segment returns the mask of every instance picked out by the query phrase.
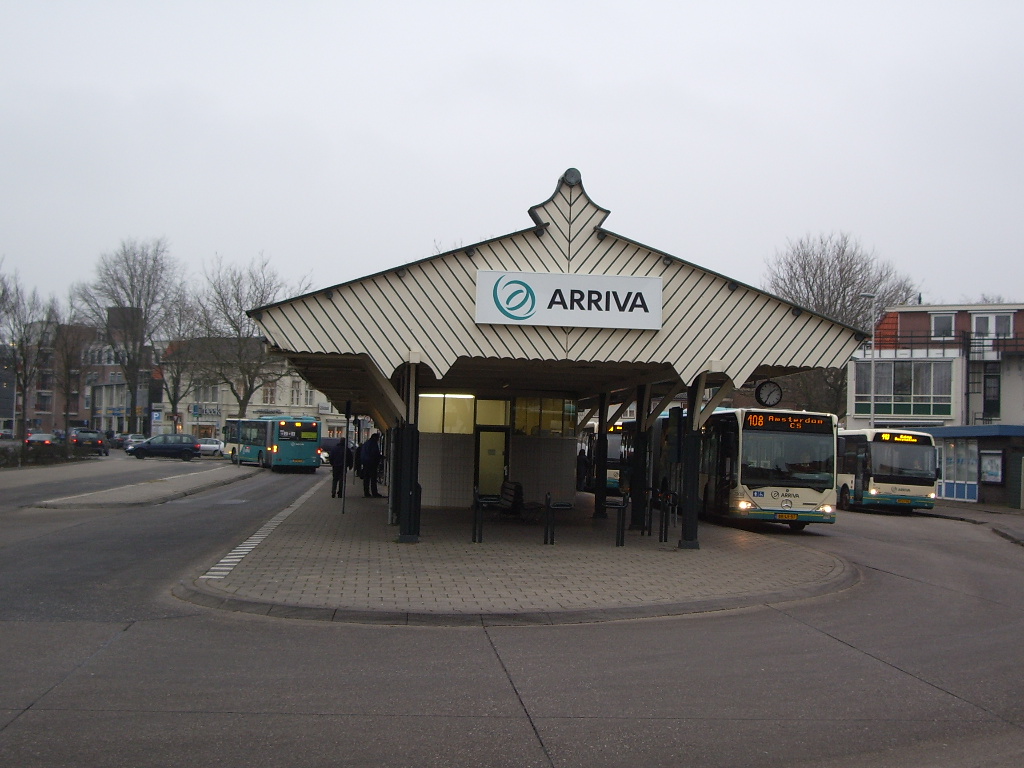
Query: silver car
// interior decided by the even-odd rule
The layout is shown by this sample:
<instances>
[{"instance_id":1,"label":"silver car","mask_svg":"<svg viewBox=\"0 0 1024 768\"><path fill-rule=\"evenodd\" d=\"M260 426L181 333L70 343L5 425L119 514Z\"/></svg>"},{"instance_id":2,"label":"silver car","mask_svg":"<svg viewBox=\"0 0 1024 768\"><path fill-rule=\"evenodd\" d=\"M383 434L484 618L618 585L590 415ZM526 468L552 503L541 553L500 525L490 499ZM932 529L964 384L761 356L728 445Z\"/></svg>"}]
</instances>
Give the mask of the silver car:
<instances>
[{"instance_id":1,"label":"silver car","mask_svg":"<svg viewBox=\"0 0 1024 768\"><path fill-rule=\"evenodd\" d=\"M145 435L133 433L134 434L129 434L124 437L123 448L126 450L133 445L140 443L146 440Z\"/></svg>"},{"instance_id":2,"label":"silver car","mask_svg":"<svg viewBox=\"0 0 1024 768\"><path fill-rule=\"evenodd\" d=\"M223 457L224 453L224 444L221 440L214 438L199 438L200 456L208 456Z\"/></svg>"}]
</instances>

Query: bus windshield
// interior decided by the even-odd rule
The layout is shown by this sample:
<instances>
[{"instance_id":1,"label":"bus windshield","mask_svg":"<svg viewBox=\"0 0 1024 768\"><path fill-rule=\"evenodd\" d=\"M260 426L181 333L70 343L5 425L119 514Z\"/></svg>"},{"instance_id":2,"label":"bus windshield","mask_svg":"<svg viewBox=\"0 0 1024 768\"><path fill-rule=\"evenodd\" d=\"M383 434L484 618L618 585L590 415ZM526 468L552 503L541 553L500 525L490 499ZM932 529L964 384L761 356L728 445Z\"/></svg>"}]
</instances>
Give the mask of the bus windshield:
<instances>
[{"instance_id":1,"label":"bus windshield","mask_svg":"<svg viewBox=\"0 0 1024 768\"><path fill-rule=\"evenodd\" d=\"M871 448L871 473L877 482L905 483L929 485L935 481L936 463L936 452L934 446L921 444L884 443L874 442Z\"/></svg>"},{"instance_id":2,"label":"bus windshield","mask_svg":"<svg viewBox=\"0 0 1024 768\"><path fill-rule=\"evenodd\" d=\"M740 482L749 487L777 486L802 487L818 490L824 490L834 485L835 442L832 434L744 431L742 449Z\"/></svg>"}]
</instances>

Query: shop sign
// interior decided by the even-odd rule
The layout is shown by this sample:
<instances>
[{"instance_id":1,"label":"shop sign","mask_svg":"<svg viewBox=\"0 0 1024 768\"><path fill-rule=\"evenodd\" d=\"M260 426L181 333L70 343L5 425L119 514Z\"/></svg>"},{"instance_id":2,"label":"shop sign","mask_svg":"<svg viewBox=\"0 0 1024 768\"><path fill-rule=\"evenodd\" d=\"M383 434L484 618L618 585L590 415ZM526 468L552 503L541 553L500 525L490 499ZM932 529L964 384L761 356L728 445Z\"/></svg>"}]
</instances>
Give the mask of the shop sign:
<instances>
[{"instance_id":1,"label":"shop sign","mask_svg":"<svg viewBox=\"0 0 1024 768\"><path fill-rule=\"evenodd\" d=\"M662 278L647 277L514 272L481 270L477 272L476 297L476 323L481 324L526 325L570 327L657 330L662 329Z\"/></svg>"}]
</instances>

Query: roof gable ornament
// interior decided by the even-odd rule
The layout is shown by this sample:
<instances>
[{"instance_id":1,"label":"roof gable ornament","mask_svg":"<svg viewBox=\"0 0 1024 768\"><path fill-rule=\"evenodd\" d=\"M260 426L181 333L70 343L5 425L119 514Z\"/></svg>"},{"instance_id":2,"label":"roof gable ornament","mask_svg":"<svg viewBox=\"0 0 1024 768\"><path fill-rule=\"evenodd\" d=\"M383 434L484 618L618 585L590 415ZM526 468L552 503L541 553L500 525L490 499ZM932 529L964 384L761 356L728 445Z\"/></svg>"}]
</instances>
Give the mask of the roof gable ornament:
<instances>
[{"instance_id":1,"label":"roof gable ornament","mask_svg":"<svg viewBox=\"0 0 1024 768\"><path fill-rule=\"evenodd\" d=\"M546 201L530 208L529 215L537 226L537 235L548 233L555 242L555 249L570 262L590 238L603 239L603 232L599 229L610 212L594 203L585 192L580 171L575 168L568 168L560 178L553 195Z\"/></svg>"}]
</instances>

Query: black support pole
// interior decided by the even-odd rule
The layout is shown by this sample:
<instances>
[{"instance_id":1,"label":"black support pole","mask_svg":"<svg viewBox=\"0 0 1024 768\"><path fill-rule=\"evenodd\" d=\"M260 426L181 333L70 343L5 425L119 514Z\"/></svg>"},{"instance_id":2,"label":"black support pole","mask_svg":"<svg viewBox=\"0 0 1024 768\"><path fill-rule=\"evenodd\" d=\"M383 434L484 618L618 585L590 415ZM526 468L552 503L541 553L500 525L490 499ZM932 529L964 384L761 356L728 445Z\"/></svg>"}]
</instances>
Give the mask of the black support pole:
<instances>
[{"instance_id":1,"label":"black support pole","mask_svg":"<svg viewBox=\"0 0 1024 768\"><path fill-rule=\"evenodd\" d=\"M607 508L607 465L608 443L608 426L607 422L608 400L607 394L602 393L599 397L599 407L598 424L595 448L595 505L593 517L599 519L604 519L608 517Z\"/></svg>"},{"instance_id":2,"label":"black support pole","mask_svg":"<svg viewBox=\"0 0 1024 768\"><path fill-rule=\"evenodd\" d=\"M646 521L648 489L647 485L649 462L649 432L645 427L649 409L649 388L645 385L638 385L636 397L636 426L633 437L633 452L631 458L629 474L631 510L629 526L630 530L646 530Z\"/></svg>"},{"instance_id":3,"label":"black support pole","mask_svg":"<svg viewBox=\"0 0 1024 768\"><path fill-rule=\"evenodd\" d=\"M695 384L688 388L687 415L682 419L683 426L680 437L682 442L681 450L682 458L682 496L681 500L682 534L678 547L686 549L699 549L698 534L698 516L699 508L698 495L700 448L700 437L697 427L702 393Z\"/></svg>"},{"instance_id":4,"label":"black support pole","mask_svg":"<svg viewBox=\"0 0 1024 768\"><path fill-rule=\"evenodd\" d=\"M395 450L395 476L393 480L392 492L397 494L396 500L400 530L399 541L413 543L418 542L420 533L420 502L418 478L418 430L414 424L403 424L395 429L394 452Z\"/></svg>"}]
</instances>

